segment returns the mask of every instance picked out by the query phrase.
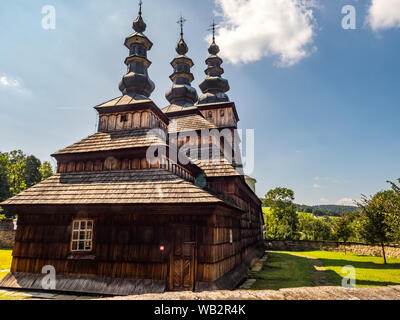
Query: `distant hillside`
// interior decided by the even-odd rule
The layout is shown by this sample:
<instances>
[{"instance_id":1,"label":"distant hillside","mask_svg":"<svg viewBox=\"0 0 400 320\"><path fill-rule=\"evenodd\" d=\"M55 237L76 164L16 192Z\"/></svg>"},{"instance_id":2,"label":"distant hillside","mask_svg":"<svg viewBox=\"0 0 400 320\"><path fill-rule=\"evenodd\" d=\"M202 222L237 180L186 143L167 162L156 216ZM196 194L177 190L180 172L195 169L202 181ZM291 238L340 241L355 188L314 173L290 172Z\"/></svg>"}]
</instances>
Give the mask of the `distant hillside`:
<instances>
[{"instance_id":1,"label":"distant hillside","mask_svg":"<svg viewBox=\"0 0 400 320\"><path fill-rule=\"evenodd\" d=\"M343 214L344 213L351 213L355 212L358 208L354 206L332 205L320 205L312 206L296 204L298 213L299 212L305 212L314 214L316 216L339 216ZM262 201L264 200L260 198L261 202Z\"/></svg>"},{"instance_id":2,"label":"distant hillside","mask_svg":"<svg viewBox=\"0 0 400 320\"><path fill-rule=\"evenodd\" d=\"M305 212L312 213L316 216L339 216L344 213L351 213L356 211L357 207L353 206L331 205L322 205L312 206L302 205L296 204L298 212Z\"/></svg>"}]
</instances>

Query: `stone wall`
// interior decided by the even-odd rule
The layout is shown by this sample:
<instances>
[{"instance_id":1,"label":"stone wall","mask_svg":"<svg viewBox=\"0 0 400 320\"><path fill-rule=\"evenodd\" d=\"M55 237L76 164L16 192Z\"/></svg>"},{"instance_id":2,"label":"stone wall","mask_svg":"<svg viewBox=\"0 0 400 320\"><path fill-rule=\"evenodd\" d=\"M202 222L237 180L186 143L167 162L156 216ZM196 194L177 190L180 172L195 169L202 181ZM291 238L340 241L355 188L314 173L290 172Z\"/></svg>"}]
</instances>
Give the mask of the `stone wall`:
<instances>
[{"instance_id":1,"label":"stone wall","mask_svg":"<svg viewBox=\"0 0 400 320\"><path fill-rule=\"evenodd\" d=\"M0 248L6 248L8 249L13 247L14 245L15 232L14 223L12 219L8 220L1 220L0 223Z\"/></svg>"},{"instance_id":2,"label":"stone wall","mask_svg":"<svg viewBox=\"0 0 400 320\"><path fill-rule=\"evenodd\" d=\"M294 251L313 251L317 250L330 251L351 252L359 254L375 256L380 257L382 256L382 248L379 246L369 245L357 243L347 243L318 241L287 241L276 240L272 241L266 241L266 245L269 250ZM385 249L386 255L387 257L400 258L400 247L391 246L387 246Z\"/></svg>"},{"instance_id":3,"label":"stone wall","mask_svg":"<svg viewBox=\"0 0 400 320\"><path fill-rule=\"evenodd\" d=\"M13 230L10 230L6 231L0 230L0 248L5 249L9 249L13 248L14 244L15 233L17 233Z\"/></svg>"}]
</instances>

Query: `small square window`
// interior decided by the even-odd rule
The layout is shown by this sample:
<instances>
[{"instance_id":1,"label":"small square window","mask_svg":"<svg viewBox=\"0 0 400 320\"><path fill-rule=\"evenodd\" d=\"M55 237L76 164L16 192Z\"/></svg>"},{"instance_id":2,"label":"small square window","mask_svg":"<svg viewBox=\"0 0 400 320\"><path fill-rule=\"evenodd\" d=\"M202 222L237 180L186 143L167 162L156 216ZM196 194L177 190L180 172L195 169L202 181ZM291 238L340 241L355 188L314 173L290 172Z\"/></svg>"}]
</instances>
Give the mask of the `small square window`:
<instances>
[{"instance_id":1,"label":"small square window","mask_svg":"<svg viewBox=\"0 0 400 320\"><path fill-rule=\"evenodd\" d=\"M93 246L93 220L77 220L73 222L73 226L71 244L71 251L79 252L80 251L84 252L91 251Z\"/></svg>"},{"instance_id":2,"label":"small square window","mask_svg":"<svg viewBox=\"0 0 400 320\"><path fill-rule=\"evenodd\" d=\"M223 117L224 117L225 113L224 110L221 110L220 112L220 116Z\"/></svg>"},{"instance_id":3,"label":"small square window","mask_svg":"<svg viewBox=\"0 0 400 320\"><path fill-rule=\"evenodd\" d=\"M229 231L230 244L234 243L233 242L233 231L231 228Z\"/></svg>"},{"instance_id":4,"label":"small square window","mask_svg":"<svg viewBox=\"0 0 400 320\"><path fill-rule=\"evenodd\" d=\"M120 121L123 122L127 122L128 120L127 119L127 115L121 115Z\"/></svg>"},{"instance_id":5,"label":"small square window","mask_svg":"<svg viewBox=\"0 0 400 320\"><path fill-rule=\"evenodd\" d=\"M212 113L210 110L208 113L208 118L211 119L212 117Z\"/></svg>"}]
</instances>

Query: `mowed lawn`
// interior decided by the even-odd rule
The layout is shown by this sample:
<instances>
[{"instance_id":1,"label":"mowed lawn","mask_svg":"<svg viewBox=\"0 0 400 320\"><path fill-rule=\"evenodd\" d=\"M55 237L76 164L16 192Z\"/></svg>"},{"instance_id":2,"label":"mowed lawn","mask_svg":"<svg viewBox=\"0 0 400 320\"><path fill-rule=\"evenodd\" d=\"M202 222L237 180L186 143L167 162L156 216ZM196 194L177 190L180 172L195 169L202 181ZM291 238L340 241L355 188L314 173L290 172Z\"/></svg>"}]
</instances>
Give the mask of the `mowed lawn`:
<instances>
[{"instance_id":1,"label":"mowed lawn","mask_svg":"<svg viewBox=\"0 0 400 320\"><path fill-rule=\"evenodd\" d=\"M4 277L7 273L8 271L3 272L1 271L6 270L10 269L11 265L12 255L12 250L8 250L0 249L0 279Z\"/></svg>"},{"instance_id":2,"label":"mowed lawn","mask_svg":"<svg viewBox=\"0 0 400 320\"><path fill-rule=\"evenodd\" d=\"M400 285L400 259L388 258L388 265L384 265L383 258L379 257L366 256L350 253L320 251L302 252L295 252L269 251L269 256L261 272L258 273L254 276L258 279L251 289L257 290L266 289L276 290L283 288L319 286L341 286L343 277L348 274L343 272L343 267L348 266L353 266L355 270L356 287L384 286L393 285Z\"/></svg>"},{"instance_id":3,"label":"mowed lawn","mask_svg":"<svg viewBox=\"0 0 400 320\"><path fill-rule=\"evenodd\" d=\"M1 272L1 271L5 270L9 270L11 266L12 254L12 250L10 250L0 249L0 279L4 277L8 272L9 271ZM23 296L19 296L18 294L14 294L12 295L0 293L0 300L18 300L26 298Z\"/></svg>"}]
</instances>

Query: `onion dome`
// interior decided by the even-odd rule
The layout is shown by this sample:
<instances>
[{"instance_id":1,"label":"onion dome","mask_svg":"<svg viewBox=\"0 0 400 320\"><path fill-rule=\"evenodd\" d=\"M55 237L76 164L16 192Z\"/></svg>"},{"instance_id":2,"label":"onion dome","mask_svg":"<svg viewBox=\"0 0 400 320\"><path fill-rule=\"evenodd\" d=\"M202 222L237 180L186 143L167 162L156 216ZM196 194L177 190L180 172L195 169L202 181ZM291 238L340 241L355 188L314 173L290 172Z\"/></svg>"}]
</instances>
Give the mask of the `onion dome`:
<instances>
[{"instance_id":1,"label":"onion dome","mask_svg":"<svg viewBox=\"0 0 400 320\"><path fill-rule=\"evenodd\" d=\"M229 98L225 93L230 90L229 84L227 80L221 77L225 70L221 67L223 60L217 54L221 51L215 41L215 29L216 25L213 23L213 40L211 44L208 49L210 56L207 58L206 63L208 67L205 71L207 77L199 86L203 94L199 99L198 104L203 104L223 102L229 102Z\"/></svg>"},{"instance_id":2,"label":"onion dome","mask_svg":"<svg viewBox=\"0 0 400 320\"><path fill-rule=\"evenodd\" d=\"M193 106L196 102L198 100L198 96L195 88L192 87L191 84L194 79L194 77L190 70L194 65L193 61L189 58L186 55L189 50L187 45L184 40L183 35L183 23L186 21L182 18L177 22L181 24L181 36L180 40L177 45L176 50L178 55L171 63L174 71L170 78L173 83L172 88L166 92L166 96L167 100L173 105L185 107Z\"/></svg>"},{"instance_id":3,"label":"onion dome","mask_svg":"<svg viewBox=\"0 0 400 320\"><path fill-rule=\"evenodd\" d=\"M147 58L147 51L151 50L153 44L143 33L146 29L146 25L142 17L142 2L140 2L140 8L138 17L133 23L133 28L135 32L126 38L125 45L129 50L129 56L126 58L125 63L128 68L127 74L122 79L119 85L119 89L124 95L128 95L137 100L143 100L148 99L155 88L154 82L149 78L148 69L152 63Z\"/></svg>"}]
</instances>

